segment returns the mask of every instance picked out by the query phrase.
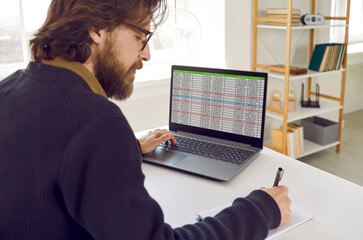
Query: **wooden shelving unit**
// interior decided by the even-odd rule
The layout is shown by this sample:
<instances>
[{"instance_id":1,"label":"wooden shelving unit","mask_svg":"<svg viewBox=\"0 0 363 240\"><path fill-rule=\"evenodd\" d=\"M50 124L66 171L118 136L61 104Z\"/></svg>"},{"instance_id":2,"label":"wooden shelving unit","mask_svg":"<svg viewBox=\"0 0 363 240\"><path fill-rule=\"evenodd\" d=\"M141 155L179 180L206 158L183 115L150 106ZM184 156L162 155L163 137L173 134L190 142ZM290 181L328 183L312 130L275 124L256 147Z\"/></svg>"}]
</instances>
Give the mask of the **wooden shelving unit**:
<instances>
[{"instance_id":1,"label":"wooden shelving unit","mask_svg":"<svg viewBox=\"0 0 363 240\"><path fill-rule=\"evenodd\" d=\"M296 112L288 113L288 101L284 100L283 110L277 110L268 106L266 116L282 121L283 136L282 141L282 153L287 154L287 123L324 113L335 111L339 111L339 136L338 141L324 146L304 140L304 153L300 157L308 155L331 147L336 146L336 152L339 153L341 146L342 128L345 88L347 59L345 50L345 55L343 63L343 68L339 70L323 72L317 72L309 70L306 74L295 76L290 76L291 42L291 35L293 31L304 30L310 30L309 53L309 61L313 53L315 43L314 38L314 33L320 29L326 28L345 27L345 38L344 43L348 45L348 34L349 18L350 0L347 0L347 9L345 17L335 17L325 16L325 19L328 24L316 25L292 26L292 0L287 0L287 18L271 18L258 16L258 0L254 0L253 36L253 70L261 69L269 72L269 79L275 78L276 79L284 80L284 92L283 90L284 99L287 99L290 81L302 79L307 79L307 97L317 94L312 91L312 78L322 76L333 74L341 74L341 87L340 96L337 97L324 94L320 94L321 99L320 102L321 107L317 109L307 108L301 108L298 101ZM257 38L258 30L269 29L286 31L285 56L285 69L276 68L266 65L258 64L257 59ZM286 26L276 26L266 25L267 21L272 22L286 23ZM311 6L310 13L316 13L316 0L311 0ZM345 24L329 24L329 20L340 20L345 21ZM267 140L265 146L273 149L272 144L272 140Z\"/></svg>"}]
</instances>

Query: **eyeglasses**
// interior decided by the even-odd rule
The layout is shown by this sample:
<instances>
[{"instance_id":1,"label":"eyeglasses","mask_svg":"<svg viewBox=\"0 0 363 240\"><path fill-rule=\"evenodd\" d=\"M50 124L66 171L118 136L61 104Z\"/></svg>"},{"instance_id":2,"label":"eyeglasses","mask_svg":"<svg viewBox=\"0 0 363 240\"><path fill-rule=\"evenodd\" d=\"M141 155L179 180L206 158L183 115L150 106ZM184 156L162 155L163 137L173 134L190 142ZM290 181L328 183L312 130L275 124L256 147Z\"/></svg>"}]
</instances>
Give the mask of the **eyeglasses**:
<instances>
[{"instance_id":1,"label":"eyeglasses","mask_svg":"<svg viewBox=\"0 0 363 240\"><path fill-rule=\"evenodd\" d=\"M142 45L141 51L143 51L148 43L153 34L153 32L151 32L142 28L135 26L131 24L126 23L126 25L127 25L139 31L144 33L147 37L147 40L143 42L143 47Z\"/></svg>"}]
</instances>

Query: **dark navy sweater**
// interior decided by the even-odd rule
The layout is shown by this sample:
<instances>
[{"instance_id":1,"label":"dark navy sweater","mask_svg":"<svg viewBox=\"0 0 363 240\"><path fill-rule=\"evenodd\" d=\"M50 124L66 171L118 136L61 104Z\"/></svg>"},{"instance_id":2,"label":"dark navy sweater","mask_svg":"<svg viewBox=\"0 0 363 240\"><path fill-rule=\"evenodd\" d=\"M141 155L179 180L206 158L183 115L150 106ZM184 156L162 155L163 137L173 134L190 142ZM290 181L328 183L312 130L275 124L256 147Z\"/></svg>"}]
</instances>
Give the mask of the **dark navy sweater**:
<instances>
[{"instance_id":1,"label":"dark navy sweater","mask_svg":"<svg viewBox=\"0 0 363 240\"><path fill-rule=\"evenodd\" d=\"M20 70L0 82L0 240L38 240L139 239L262 239L266 237L269 228L278 227L280 220L280 212L274 200L265 192L258 190L251 193L248 197L235 200L233 206L223 211L214 218L206 218L204 222L173 229L164 222L163 213L159 205L148 193L144 186L144 176L141 169L142 160L139 145L125 117L117 106L100 95L93 93L85 81L72 71L39 63L31 62L25 70Z\"/></svg>"}]
</instances>

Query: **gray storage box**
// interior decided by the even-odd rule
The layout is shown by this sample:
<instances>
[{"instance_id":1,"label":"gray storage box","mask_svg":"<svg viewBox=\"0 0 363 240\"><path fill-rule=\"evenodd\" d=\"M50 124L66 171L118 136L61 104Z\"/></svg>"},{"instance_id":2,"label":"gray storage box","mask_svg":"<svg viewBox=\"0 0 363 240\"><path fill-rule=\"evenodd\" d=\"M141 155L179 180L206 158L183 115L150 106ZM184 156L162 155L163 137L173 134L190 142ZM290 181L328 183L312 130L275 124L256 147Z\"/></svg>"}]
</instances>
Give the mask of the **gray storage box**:
<instances>
[{"instance_id":1,"label":"gray storage box","mask_svg":"<svg viewBox=\"0 0 363 240\"><path fill-rule=\"evenodd\" d=\"M301 125L303 126L304 134L304 138L313 142L320 144L320 145L324 145L338 141L339 125L339 123L335 122L315 116L315 117L306 118L301 120Z\"/></svg>"}]
</instances>

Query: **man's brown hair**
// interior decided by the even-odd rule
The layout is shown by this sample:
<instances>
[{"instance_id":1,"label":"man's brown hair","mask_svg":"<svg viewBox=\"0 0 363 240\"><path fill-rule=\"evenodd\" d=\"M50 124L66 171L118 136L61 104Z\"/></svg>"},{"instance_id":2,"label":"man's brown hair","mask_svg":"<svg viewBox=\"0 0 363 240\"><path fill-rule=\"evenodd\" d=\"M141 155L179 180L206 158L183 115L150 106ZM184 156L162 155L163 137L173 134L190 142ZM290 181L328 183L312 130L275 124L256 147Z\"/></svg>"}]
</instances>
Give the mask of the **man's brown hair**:
<instances>
[{"instance_id":1,"label":"man's brown hair","mask_svg":"<svg viewBox=\"0 0 363 240\"><path fill-rule=\"evenodd\" d=\"M46 20L40 29L36 32L35 36L30 42L32 58L35 62L39 62L43 59L47 60L51 60L58 56L70 61L77 61L83 63L89 58L91 52L90 47L93 42L89 36L90 31L98 31L104 29L107 31L112 31L121 24L125 23L143 26L147 21L151 20L155 25L159 24L164 17L166 12L166 0L52 0L48 12ZM158 19L157 23L155 19Z\"/></svg>"}]
</instances>

